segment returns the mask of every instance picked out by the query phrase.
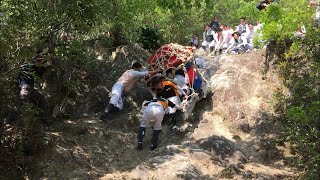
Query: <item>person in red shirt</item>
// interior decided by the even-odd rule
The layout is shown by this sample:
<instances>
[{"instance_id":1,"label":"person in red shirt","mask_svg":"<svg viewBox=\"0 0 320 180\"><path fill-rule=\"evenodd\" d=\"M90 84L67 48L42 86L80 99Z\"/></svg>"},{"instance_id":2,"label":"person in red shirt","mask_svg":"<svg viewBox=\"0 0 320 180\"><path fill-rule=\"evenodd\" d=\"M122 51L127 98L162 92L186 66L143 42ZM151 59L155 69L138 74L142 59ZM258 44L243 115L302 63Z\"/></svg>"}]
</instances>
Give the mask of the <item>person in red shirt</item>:
<instances>
[{"instance_id":1,"label":"person in red shirt","mask_svg":"<svg viewBox=\"0 0 320 180\"><path fill-rule=\"evenodd\" d=\"M214 55L215 53L215 56L218 51L220 55L221 55L225 41L224 39L225 39L222 32L222 29L218 28L220 29L217 29L217 32L215 36L214 35L215 42L216 40Z\"/></svg>"}]
</instances>

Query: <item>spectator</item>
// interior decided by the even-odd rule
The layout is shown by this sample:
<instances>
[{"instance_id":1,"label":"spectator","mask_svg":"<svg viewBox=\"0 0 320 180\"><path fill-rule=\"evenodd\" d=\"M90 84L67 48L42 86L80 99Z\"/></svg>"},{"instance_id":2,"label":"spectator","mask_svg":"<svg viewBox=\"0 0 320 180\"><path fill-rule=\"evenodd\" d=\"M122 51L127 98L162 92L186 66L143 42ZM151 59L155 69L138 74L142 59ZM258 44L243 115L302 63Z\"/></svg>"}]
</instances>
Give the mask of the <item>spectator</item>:
<instances>
[{"instance_id":1,"label":"spectator","mask_svg":"<svg viewBox=\"0 0 320 180\"><path fill-rule=\"evenodd\" d=\"M16 99L15 108L13 112L10 112L9 117L7 120L7 122L15 121L19 110L23 104L23 102L29 102L33 104L38 108L37 117L40 120L45 120L47 119L49 114L48 109L48 103L44 95L40 92L36 86L35 80L42 77L46 71L47 70L46 65L41 62L40 63L36 62L33 64L28 64L30 63L23 64L16 80L18 91L17 97Z\"/></svg>"},{"instance_id":2,"label":"spectator","mask_svg":"<svg viewBox=\"0 0 320 180\"><path fill-rule=\"evenodd\" d=\"M256 21L256 26L254 26L254 28L255 32L259 31L259 29L260 31L263 25L258 21Z\"/></svg>"},{"instance_id":3,"label":"spectator","mask_svg":"<svg viewBox=\"0 0 320 180\"><path fill-rule=\"evenodd\" d=\"M216 16L215 16L210 24L210 26L213 31L217 32L217 30L218 30L220 26L218 21L219 21L218 17Z\"/></svg>"},{"instance_id":4,"label":"spectator","mask_svg":"<svg viewBox=\"0 0 320 180\"><path fill-rule=\"evenodd\" d=\"M205 26L205 30L203 34L203 40L202 47L206 50L207 47L209 47L211 53L213 51L215 43L214 38L215 33L214 32L210 27L208 24L206 25Z\"/></svg>"},{"instance_id":5,"label":"spectator","mask_svg":"<svg viewBox=\"0 0 320 180\"><path fill-rule=\"evenodd\" d=\"M220 28L224 31L222 31L224 39L223 48L224 49L225 49L230 46L230 42L232 38L233 31L230 27L226 25L222 25Z\"/></svg>"},{"instance_id":6,"label":"spectator","mask_svg":"<svg viewBox=\"0 0 320 180\"><path fill-rule=\"evenodd\" d=\"M252 45L253 43L253 41L255 34L256 31L255 30L253 24L249 23L248 26L248 30L249 28L248 33L248 43Z\"/></svg>"},{"instance_id":7,"label":"spectator","mask_svg":"<svg viewBox=\"0 0 320 180\"><path fill-rule=\"evenodd\" d=\"M205 69L206 67L206 63L204 58L202 57L198 57L196 58L195 59L195 63L199 69Z\"/></svg>"},{"instance_id":8,"label":"spectator","mask_svg":"<svg viewBox=\"0 0 320 180\"><path fill-rule=\"evenodd\" d=\"M214 54L215 52L215 56L218 51L220 56L221 55L223 48L224 42L225 44L224 37L222 31L223 30L219 28L217 31L217 32L214 37L216 43L215 46L215 50Z\"/></svg>"},{"instance_id":9,"label":"spectator","mask_svg":"<svg viewBox=\"0 0 320 180\"><path fill-rule=\"evenodd\" d=\"M261 2L260 0L260 4L259 2L257 6L256 6L260 11L266 8L269 4L273 2L273 0L262 0Z\"/></svg>"},{"instance_id":10,"label":"spectator","mask_svg":"<svg viewBox=\"0 0 320 180\"><path fill-rule=\"evenodd\" d=\"M239 32L240 35L246 37L247 39L248 35L248 32L249 28L247 23L246 22L246 18L242 17L240 20L240 26L239 24L236 30L238 32Z\"/></svg>"},{"instance_id":11,"label":"spectator","mask_svg":"<svg viewBox=\"0 0 320 180\"><path fill-rule=\"evenodd\" d=\"M227 27L229 31L230 30L232 32L234 32L234 28L233 30L230 26L226 25L226 29Z\"/></svg>"},{"instance_id":12,"label":"spectator","mask_svg":"<svg viewBox=\"0 0 320 180\"><path fill-rule=\"evenodd\" d=\"M193 35L189 43L190 46L193 47L198 48L198 38L196 34L193 34Z\"/></svg>"},{"instance_id":13,"label":"spectator","mask_svg":"<svg viewBox=\"0 0 320 180\"><path fill-rule=\"evenodd\" d=\"M255 37L259 38L258 39L257 43L258 42L261 44L259 45L266 43L266 41L264 40L262 40L262 30L263 24L262 24L258 21L256 21L256 25L254 27ZM254 48L260 48L259 46L255 46Z\"/></svg>"},{"instance_id":14,"label":"spectator","mask_svg":"<svg viewBox=\"0 0 320 180\"><path fill-rule=\"evenodd\" d=\"M300 25L297 30L297 31L294 32L294 36L298 39L300 39L304 37L306 32L306 30L304 25Z\"/></svg>"},{"instance_id":15,"label":"spectator","mask_svg":"<svg viewBox=\"0 0 320 180\"><path fill-rule=\"evenodd\" d=\"M315 19L314 20L314 28L320 27L320 1L318 0L312 0L309 2L310 6L314 7L312 6L317 6Z\"/></svg>"},{"instance_id":16,"label":"spectator","mask_svg":"<svg viewBox=\"0 0 320 180\"><path fill-rule=\"evenodd\" d=\"M232 35L231 45L226 49L226 53L227 53L231 50L232 53L237 54L238 54L243 51L247 52L247 53L251 52L250 49L250 47L248 43L247 42L247 37L246 39L243 35L242 37L239 32L234 32Z\"/></svg>"}]
</instances>

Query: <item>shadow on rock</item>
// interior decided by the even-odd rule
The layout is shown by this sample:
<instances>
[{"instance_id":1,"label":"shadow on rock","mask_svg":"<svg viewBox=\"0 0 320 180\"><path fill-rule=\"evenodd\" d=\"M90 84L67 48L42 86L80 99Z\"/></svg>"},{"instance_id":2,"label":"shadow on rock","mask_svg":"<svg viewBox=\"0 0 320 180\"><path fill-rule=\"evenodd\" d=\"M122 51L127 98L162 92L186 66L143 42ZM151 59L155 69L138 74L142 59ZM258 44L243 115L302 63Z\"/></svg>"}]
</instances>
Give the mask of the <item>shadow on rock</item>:
<instances>
[{"instance_id":1,"label":"shadow on rock","mask_svg":"<svg viewBox=\"0 0 320 180\"><path fill-rule=\"evenodd\" d=\"M198 168L192 165L189 166L189 167L184 170L183 171L183 172L177 174L177 177L181 178L185 180L191 180L200 179L204 179L208 180L211 179L213 179L208 176L209 175L204 175Z\"/></svg>"},{"instance_id":2,"label":"shadow on rock","mask_svg":"<svg viewBox=\"0 0 320 180\"><path fill-rule=\"evenodd\" d=\"M247 162L247 159L243 152L239 149L235 143L221 136L212 136L207 138L198 140L197 143L198 145L199 143L199 147L209 152L213 157L217 157L217 159L220 163L225 164L242 164Z\"/></svg>"}]
</instances>

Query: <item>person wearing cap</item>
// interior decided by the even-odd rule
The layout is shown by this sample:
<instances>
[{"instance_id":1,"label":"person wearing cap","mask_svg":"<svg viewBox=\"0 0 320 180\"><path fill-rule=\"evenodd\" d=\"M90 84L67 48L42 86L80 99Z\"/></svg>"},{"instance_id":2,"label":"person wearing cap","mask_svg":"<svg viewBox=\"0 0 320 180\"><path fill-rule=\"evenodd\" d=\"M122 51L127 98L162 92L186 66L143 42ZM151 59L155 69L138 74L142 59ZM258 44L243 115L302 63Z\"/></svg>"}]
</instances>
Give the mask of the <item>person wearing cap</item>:
<instances>
[{"instance_id":1,"label":"person wearing cap","mask_svg":"<svg viewBox=\"0 0 320 180\"><path fill-rule=\"evenodd\" d=\"M136 82L141 78L150 74L153 74L157 72L156 70L154 71L141 71L142 67L141 63L135 62L132 65L132 69L125 71L112 88L111 95L111 97L109 103L100 117L101 120L106 120L107 116L111 113L119 111L123 108L123 105L122 94L125 93L129 92Z\"/></svg>"},{"instance_id":2,"label":"person wearing cap","mask_svg":"<svg viewBox=\"0 0 320 180\"><path fill-rule=\"evenodd\" d=\"M232 30L229 26L225 25L221 25L220 29L224 30L222 32L224 39L223 45L223 49L226 49L230 44L230 40L231 42L233 31L234 33L233 28Z\"/></svg>"},{"instance_id":3,"label":"person wearing cap","mask_svg":"<svg viewBox=\"0 0 320 180\"><path fill-rule=\"evenodd\" d=\"M178 109L182 107L176 105L169 100L162 98L156 98L150 101L145 101L143 104L141 123L138 132L138 144L137 149L142 151L143 147L143 139L145 135L147 125L148 126L149 125L152 127L153 131L151 142L150 150L155 150L158 146L158 141L162 128L162 123L167 107L176 108Z\"/></svg>"}]
</instances>

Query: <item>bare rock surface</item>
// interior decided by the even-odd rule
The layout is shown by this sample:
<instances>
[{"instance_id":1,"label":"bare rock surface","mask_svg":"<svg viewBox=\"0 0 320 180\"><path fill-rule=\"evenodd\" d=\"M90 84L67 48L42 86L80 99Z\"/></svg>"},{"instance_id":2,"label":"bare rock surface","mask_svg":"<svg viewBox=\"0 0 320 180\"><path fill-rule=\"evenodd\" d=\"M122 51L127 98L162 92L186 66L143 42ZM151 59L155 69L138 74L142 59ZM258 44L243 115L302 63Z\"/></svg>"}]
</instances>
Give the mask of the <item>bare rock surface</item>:
<instances>
[{"instance_id":1,"label":"bare rock surface","mask_svg":"<svg viewBox=\"0 0 320 180\"><path fill-rule=\"evenodd\" d=\"M276 139L280 130L279 124L276 119L277 115L274 111L273 94L279 91L287 92L278 77L277 71L273 70L263 75L264 52L261 50L250 54L234 55L225 55L214 57L208 56L206 60L211 71L211 83L212 93L205 99L197 103L192 117L186 122L179 122L181 126L188 122L189 131L181 132L171 132L169 124L164 124L163 130L160 137L159 148L154 151L149 151L152 129L147 129L143 151L136 151L136 135L140 117L138 109L141 102L141 94L136 88L128 97L132 98L129 108L125 108L123 112L116 114L105 123L93 115L76 120L67 120L55 123L48 131L47 135L50 140L48 150L37 158L39 163L35 164L34 179L140 179L144 180L151 179L185 179L189 180L208 179L278 179L294 177L295 171L286 162L290 159L285 148L276 143ZM106 94L113 84L107 84L97 87L94 91L100 94ZM122 58L128 55L125 52ZM138 88L143 86L142 82ZM115 57L115 61L120 60ZM95 95L97 99L101 98Z\"/></svg>"}]
</instances>

